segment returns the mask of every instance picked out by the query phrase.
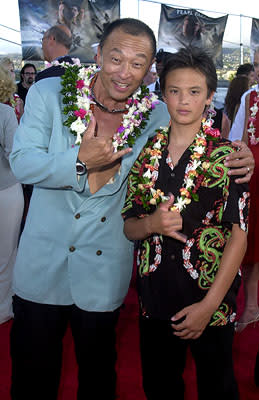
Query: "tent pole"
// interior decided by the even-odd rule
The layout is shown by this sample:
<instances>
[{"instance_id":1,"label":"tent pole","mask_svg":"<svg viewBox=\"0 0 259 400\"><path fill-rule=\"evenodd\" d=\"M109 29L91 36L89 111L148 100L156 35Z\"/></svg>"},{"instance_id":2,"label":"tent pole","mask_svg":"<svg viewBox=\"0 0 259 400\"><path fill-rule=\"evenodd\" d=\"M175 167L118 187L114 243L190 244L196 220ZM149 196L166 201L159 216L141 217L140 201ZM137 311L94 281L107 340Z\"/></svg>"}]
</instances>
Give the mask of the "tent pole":
<instances>
[{"instance_id":1,"label":"tent pole","mask_svg":"<svg viewBox=\"0 0 259 400\"><path fill-rule=\"evenodd\" d=\"M243 50L242 35L242 14L240 14L240 64L243 64Z\"/></svg>"}]
</instances>

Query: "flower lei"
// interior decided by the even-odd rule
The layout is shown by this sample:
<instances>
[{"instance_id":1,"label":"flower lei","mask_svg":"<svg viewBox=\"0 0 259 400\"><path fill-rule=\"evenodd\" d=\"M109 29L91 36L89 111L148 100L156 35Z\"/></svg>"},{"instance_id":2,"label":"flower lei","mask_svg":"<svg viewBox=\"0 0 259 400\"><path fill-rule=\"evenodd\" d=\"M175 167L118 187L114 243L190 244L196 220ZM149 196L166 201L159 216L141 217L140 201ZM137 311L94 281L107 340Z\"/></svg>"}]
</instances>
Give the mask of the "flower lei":
<instances>
[{"instance_id":1,"label":"flower lei","mask_svg":"<svg viewBox=\"0 0 259 400\"><path fill-rule=\"evenodd\" d=\"M176 210L180 212L193 200L198 202L199 198L197 192L204 179L210 176L209 170L212 160L210 156L212 149L212 142L216 140L220 135L220 130L211 128L212 122L204 119L203 118L201 130L196 135L193 143L189 148L192 153L190 160L186 167L183 185L180 189L180 194L171 208L172 211ZM156 135L151 142L153 145L152 147L148 146L143 150L144 154L142 153L144 158L141 172L137 178L137 189L135 193L135 199L143 205L145 209L150 210L151 205L156 205L169 199L160 189L154 189L155 183L158 177L159 160L162 156L161 148L165 146L168 142L168 135L169 127L158 129ZM144 168L147 171L143 174Z\"/></svg>"},{"instance_id":2,"label":"flower lei","mask_svg":"<svg viewBox=\"0 0 259 400\"><path fill-rule=\"evenodd\" d=\"M94 65L87 68L81 65L79 59L73 59L74 64L70 64L66 62L60 63L56 60L52 65L59 65L65 68L65 72L61 78L62 88L61 93L64 97L63 102L65 105L63 112L67 117L64 125L70 128L71 133L76 137L76 144L81 144L83 134L90 122L92 113L92 108L95 103L92 98L90 87L92 79L98 71ZM158 102L158 97L154 94L149 92L149 89L143 85L127 100L125 107L127 110L123 115L121 124L113 136L113 141L114 151L120 150L126 146L133 146L137 137L141 136L141 131L145 126L150 114Z\"/></svg>"},{"instance_id":3,"label":"flower lei","mask_svg":"<svg viewBox=\"0 0 259 400\"><path fill-rule=\"evenodd\" d=\"M254 125L254 123L256 119L256 115L258 111L259 97L259 90L257 87L256 91L256 95L254 100L255 100L254 104L250 109L251 112L248 121L249 121L248 130L247 130L249 135L250 132L249 140L250 138L250 144L252 145L256 145L259 141L259 137L256 137L255 135L256 129Z\"/></svg>"}]
</instances>

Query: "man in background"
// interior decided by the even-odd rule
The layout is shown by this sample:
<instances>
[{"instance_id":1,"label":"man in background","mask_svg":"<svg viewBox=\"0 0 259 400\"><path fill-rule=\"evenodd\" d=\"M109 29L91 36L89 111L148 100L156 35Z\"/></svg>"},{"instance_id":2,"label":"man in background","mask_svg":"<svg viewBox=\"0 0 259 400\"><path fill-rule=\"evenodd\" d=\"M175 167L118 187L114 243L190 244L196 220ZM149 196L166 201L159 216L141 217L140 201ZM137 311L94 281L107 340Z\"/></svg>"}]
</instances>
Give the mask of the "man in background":
<instances>
[{"instance_id":1,"label":"man in background","mask_svg":"<svg viewBox=\"0 0 259 400\"><path fill-rule=\"evenodd\" d=\"M68 55L72 42L72 35L70 29L66 25L62 24L58 24L53 26L46 31L42 39L42 48L44 60L51 63L55 60L62 62L67 62L72 63L72 58ZM60 76L64 74L64 68L57 66L53 65L37 74L36 78L36 82L47 77Z\"/></svg>"},{"instance_id":2,"label":"man in background","mask_svg":"<svg viewBox=\"0 0 259 400\"><path fill-rule=\"evenodd\" d=\"M253 86L256 82L256 77L253 64L250 63L240 64L239 66L236 73L236 76L247 76L249 81L249 87Z\"/></svg>"},{"instance_id":3,"label":"man in background","mask_svg":"<svg viewBox=\"0 0 259 400\"><path fill-rule=\"evenodd\" d=\"M25 105L25 100L29 89L33 84L35 81L35 79L37 72L35 65L30 63L26 63L23 67L20 72L20 81L17 85L18 93L19 96L23 101Z\"/></svg>"},{"instance_id":4,"label":"man in background","mask_svg":"<svg viewBox=\"0 0 259 400\"><path fill-rule=\"evenodd\" d=\"M158 78L156 70L156 65L157 64L153 63L150 69L145 76L143 80L143 82L151 92L154 92L156 88L156 83L158 83L157 80Z\"/></svg>"}]
</instances>

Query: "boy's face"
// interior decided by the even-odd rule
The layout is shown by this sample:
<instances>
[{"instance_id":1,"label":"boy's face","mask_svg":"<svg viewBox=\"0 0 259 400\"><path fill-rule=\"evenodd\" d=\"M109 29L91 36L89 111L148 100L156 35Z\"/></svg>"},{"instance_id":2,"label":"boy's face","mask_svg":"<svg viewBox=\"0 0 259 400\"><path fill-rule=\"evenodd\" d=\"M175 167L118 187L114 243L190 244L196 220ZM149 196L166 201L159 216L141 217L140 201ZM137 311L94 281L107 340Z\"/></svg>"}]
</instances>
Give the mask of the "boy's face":
<instances>
[{"instance_id":1,"label":"boy's face","mask_svg":"<svg viewBox=\"0 0 259 400\"><path fill-rule=\"evenodd\" d=\"M168 73L166 80L164 99L167 105L171 118L172 122L182 125L190 125L195 124L199 121L201 121L205 106L210 104L214 94L214 91L208 99L208 89L205 75L195 69L189 68L179 68Z\"/></svg>"}]
</instances>

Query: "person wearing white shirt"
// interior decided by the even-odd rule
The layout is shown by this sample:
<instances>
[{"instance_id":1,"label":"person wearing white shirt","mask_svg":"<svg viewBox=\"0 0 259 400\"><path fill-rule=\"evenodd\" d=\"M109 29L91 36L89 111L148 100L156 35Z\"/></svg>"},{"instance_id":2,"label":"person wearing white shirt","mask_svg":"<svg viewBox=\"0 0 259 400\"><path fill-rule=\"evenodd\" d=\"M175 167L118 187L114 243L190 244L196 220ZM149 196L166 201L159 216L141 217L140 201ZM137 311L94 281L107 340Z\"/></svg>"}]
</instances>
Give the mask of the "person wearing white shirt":
<instances>
[{"instance_id":1,"label":"person wearing white shirt","mask_svg":"<svg viewBox=\"0 0 259 400\"><path fill-rule=\"evenodd\" d=\"M257 88L259 88L258 84L257 87L253 87L251 88L242 95L241 100L240 106L237 113L229 134L229 140L233 141L238 140L242 140L243 133L244 129L245 117L245 103L246 95ZM258 52L258 48L257 48L254 53Z\"/></svg>"},{"instance_id":2,"label":"person wearing white shirt","mask_svg":"<svg viewBox=\"0 0 259 400\"><path fill-rule=\"evenodd\" d=\"M252 91L253 90L255 90L254 86L253 88L251 88L242 95L241 99L240 106L237 113L231 128L229 135L229 140L233 141L238 140L242 140L243 133L245 120L245 103L246 95Z\"/></svg>"}]
</instances>

